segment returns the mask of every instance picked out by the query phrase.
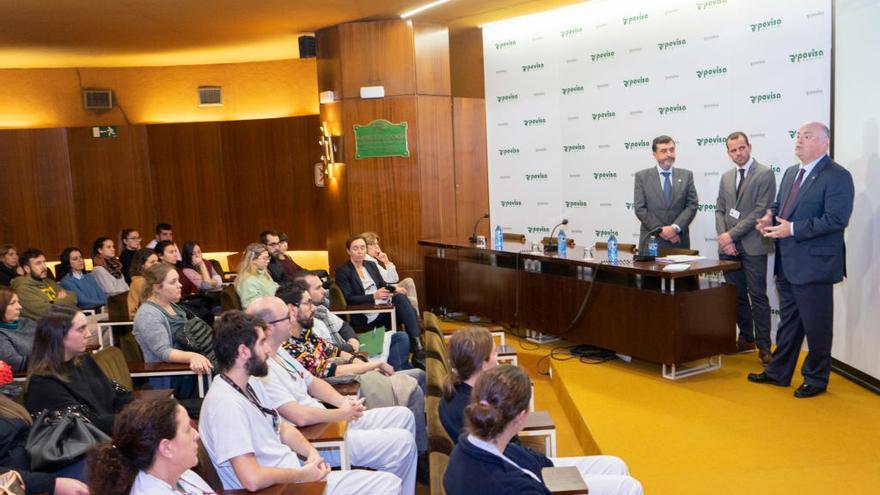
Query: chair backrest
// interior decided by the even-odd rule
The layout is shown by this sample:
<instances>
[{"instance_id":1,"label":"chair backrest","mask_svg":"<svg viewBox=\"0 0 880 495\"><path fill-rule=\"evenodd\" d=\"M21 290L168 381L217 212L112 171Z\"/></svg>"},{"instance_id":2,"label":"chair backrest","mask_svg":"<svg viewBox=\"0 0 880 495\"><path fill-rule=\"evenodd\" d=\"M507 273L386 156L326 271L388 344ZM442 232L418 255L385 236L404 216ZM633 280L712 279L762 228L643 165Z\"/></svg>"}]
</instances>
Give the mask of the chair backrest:
<instances>
[{"instance_id":1,"label":"chair backrest","mask_svg":"<svg viewBox=\"0 0 880 495\"><path fill-rule=\"evenodd\" d=\"M347 307L347 302L341 289L334 281L331 281L329 289L329 294L328 296L330 301L331 307L336 308L343 308Z\"/></svg>"},{"instance_id":2,"label":"chair backrest","mask_svg":"<svg viewBox=\"0 0 880 495\"><path fill-rule=\"evenodd\" d=\"M198 444L198 465L192 469L212 488L216 490L222 489L223 485L200 438L197 442Z\"/></svg>"},{"instance_id":3,"label":"chair backrest","mask_svg":"<svg viewBox=\"0 0 880 495\"><path fill-rule=\"evenodd\" d=\"M694 249L676 248L671 248L668 247L664 248L659 248L657 253L661 256L678 255L686 255L695 256L699 255L699 251Z\"/></svg>"},{"instance_id":4,"label":"chair backrest","mask_svg":"<svg viewBox=\"0 0 880 495\"><path fill-rule=\"evenodd\" d=\"M449 455L441 452L435 452L433 451L429 453L430 481L430 495L445 495L446 493L443 484L443 480L449 460Z\"/></svg>"},{"instance_id":5,"label":"chair backrest","mask_svg":"<svg viewBox=\"0 0 880 495\"><path fill-rule=\"evenodd\" d=\"M222 269L222 265L219 260L213 259L209 260L215 273L223 277L225 274L224 270Z\"/></svg>"},{"instance_id":6,"label":"chair backrest","mask_svg":"<svg viewBox=\"0 0 880 495\"><path fill-rule=\"evenodd\" d=\"M634 253L636 248L636 244L622 243L618 243L618 251ZM597 242L595 246L597 249L606 250L607 248L607 242Z\"/></svg>"},{"instance_id":7,"label":"chair backrest","mask_svg":"<svg viewBox=\"0 0 880 495\"><path fill-rule=\"evenodd\" d=\"M426 330L431 331L442 334L440 330L440 320L436 315L429 311L423 311L423 326Z\"/></svg>"},{"instance_id":8,"label":"chair backrest","mask_svg":"<svg viewBox=\"0 0 880 495\"><path fill-rule=\"evenodd\" d=\"M427 383L425 395L439 397L442 393L443 385L448 374L441 360L430 355L426 357L426 377Z\"/></svg>"},{"instance_id":9,"label":"chair backrest","mask_svg":"<svg viewBox=\"0 0 880 495\"><path fill-rule=\"evenodd\" d=\"M133 383L126 360L122 351L120 348L111 346L98 351L92 355L93 358L106 376L127 388L128 390L133 391Z\"/></svg>"},{"instance_id":10,"label":"chair backrest","mask_svg":"<svg viewBox=\"0 0 880 495\"><path fill-rule=\"evenodd\" d=\"M432 331L424 332L426 351L428 356L438 360L442 365L444 372L448 373L450 369L447 356L447 352L444 338L439 334Z\"/></svg>"},{"instance_id":11,"label":"chair backrest","mask_svg":"<svg viewBox=\"0 0 880 495\"><path fill-rule=\"evenodd\" d=\"M221 292L221 307L222 311L237 310L242 310L241 300L233 285L226 285Z\"/></svg>"},{"instance_id":12,"label":"chair backrest","mask_svg":"<svg viewBox=\"0 0 880 495\"><path fill-rule=\"evenodd\" d=\"M108 297L106 308L107 306L108 320L111 321L129 321L128 295L129 291L124 292Z\"/></svg>"},{"instance_id":13,"label":"chair backrest","mask_svg":"<svg viewBox=\"0 0 880 495\"><path fill-rule=\"evenodd\" d=\"M454 443L447 433L440 420L439 415L439 402L443 398L434 396L425 396L425 410L427 422L427 429L429 444L429 451L434 452L440 452L449 455L454 447Z\"/></svg>"}]
</instances>

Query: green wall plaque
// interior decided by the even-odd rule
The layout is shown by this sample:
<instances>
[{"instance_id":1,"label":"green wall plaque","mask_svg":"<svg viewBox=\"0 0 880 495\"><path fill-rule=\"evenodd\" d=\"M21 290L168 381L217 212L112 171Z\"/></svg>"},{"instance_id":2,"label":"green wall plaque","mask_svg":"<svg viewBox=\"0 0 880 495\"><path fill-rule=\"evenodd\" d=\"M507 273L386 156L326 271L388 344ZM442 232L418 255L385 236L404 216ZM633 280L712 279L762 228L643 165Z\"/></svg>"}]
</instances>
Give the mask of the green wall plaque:
<instances>
[{"instance_id":1,"label":"green wall plaque","mask_svg":"<svg viewBox=\"0 0 880 495\"><path fill-rule=\"evenodd\" d=\"M409 157L407 134L408 125L406 122L395 124L383 119L377 119L366 125L354 125L355 141L355 159L399 156L404 157Z\"/></svg>"}]
</instances>

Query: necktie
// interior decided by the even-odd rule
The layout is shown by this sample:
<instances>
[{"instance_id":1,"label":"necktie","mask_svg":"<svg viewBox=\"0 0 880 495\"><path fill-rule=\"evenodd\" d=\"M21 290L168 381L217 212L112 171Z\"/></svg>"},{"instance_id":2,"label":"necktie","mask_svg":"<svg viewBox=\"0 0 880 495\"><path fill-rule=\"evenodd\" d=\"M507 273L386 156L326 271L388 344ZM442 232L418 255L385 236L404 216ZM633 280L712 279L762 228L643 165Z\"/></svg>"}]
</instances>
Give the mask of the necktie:
<instances>
[{"instance_id":1,"label":"necktie","mask_svg":"<svg viewBox=\"0 0 880 495\"><path fill-rule=\"evenodd\" d=\"M790 192L783 208L781 217L788 220L792 210L798 193L801 186L805 170L803 167L801 167L794 183L791 188Z\"/></svg>"},{"instance_id":2,"label":"necktie","mask_svg":"<svg viewBox=\"0 0 880 495\"><path fill-rule=\"evenodd\" d=\"M739 200L741 188L745 178L745 169L743 168L739 168L738 173L739 171L739 180L736 186L736 196Z\"/></svg>"},{"instance_id":3,"label":"necktie","mask_svg":"<svg viewBox=\"0 0 880 495\"><path fill-rule=\"evenodd\" d=\"M671 187L670 176L671 172L665 171L660 174L664 176L663 191L663 195L665 206L669 207L671 200Z\"/></svg>"}]
</instances>

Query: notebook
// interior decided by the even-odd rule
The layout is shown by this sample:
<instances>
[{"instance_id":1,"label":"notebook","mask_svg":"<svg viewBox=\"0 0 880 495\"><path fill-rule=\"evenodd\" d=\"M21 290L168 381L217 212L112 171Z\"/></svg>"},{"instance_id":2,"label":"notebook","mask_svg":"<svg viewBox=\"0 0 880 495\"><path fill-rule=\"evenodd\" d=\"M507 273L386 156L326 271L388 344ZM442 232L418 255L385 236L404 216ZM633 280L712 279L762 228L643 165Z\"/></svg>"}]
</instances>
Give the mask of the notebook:
<instances>
[{"instance_id":1,"label":"notebook","mask_svg":"<svg viewBox=\"0 0 880 495\"><path fill-rule=\"evenodd\" d=\"M385 327L381 326L360 334L357 337L361 344L360 347L360 351L370 356L380 355L382 353L384 345Z\"/></svg>"}]
</instances>

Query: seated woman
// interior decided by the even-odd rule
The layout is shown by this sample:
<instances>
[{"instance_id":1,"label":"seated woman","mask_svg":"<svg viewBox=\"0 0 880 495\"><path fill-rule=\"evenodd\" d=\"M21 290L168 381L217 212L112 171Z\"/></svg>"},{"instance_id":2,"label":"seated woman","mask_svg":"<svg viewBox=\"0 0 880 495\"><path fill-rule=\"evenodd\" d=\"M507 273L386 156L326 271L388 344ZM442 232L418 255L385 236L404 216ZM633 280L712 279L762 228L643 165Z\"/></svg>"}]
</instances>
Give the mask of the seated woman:
<instances>
[{"instance_id":1,"label":"seated woman","mask_svg":"<svg viewBox=\"0 0 880 495\"><path fill-rule=\"evenodd\" d=\"M125 405L133 400L132 393L109 379L86 350L91 333L88 328L88 321L83 313L61 306L53 306L38 323L28 367L28 383L24 401L25 406L32 414L46 410L52 411L82 406L82 413L100 429L110 435L116 415Z\"/></svg>"},{"instance_id":2,"label":"seated woman","mask_svg":"<svg viewBox=\"0 0 880 495\"><path fill-rule=\"evenodd\" d=\"M36 322L27 318L20 317L21 309L18 297L12 289L0 286L0 361L4 361L15 371L24 371L33 346L33 341L37 326Z\"/></svg>"},{"instance_id":3,"label":"seated woman","mask_svg":"<svg viewBox=\"0 0 880 495\"><path fill-rule=\"evenodd\" d=\"M539 476L542 467L574 466L579 470L591 494L641 494L642 490L639 482L629 476L628 468L621 459L611 456L593 456L550 459L520 445L516 434L522 427L529 414L530 384L529 378L521 368L507 365L497 366L497 351L491 334L482 327L466 327L455 332L449 343L448 355L451 372L447 377L439 407L440 420L445 430L457 445L453 453L460 450L458 461L479 459L487 465L461 475L491 477L484 469L492 473L500 467L501 458L494 459L479 450L479 445L492 444L507 457ZM448 494L463 493L485 489L489 493L516 493L525 487L517 484L504 488L492 484L479 487L468 487L459 481L453 483L455 490L450 492L449 481L444 480ZM540 488L536 483L528 493L548 493L541 482ZM516 483L523 483L530 480L522 479Z\"/></svg>"},{"instance_id":4,"label":"seated woman","mask_svg":"<svg viewBox=\"0 0 880 495\"><path fill-rule=\"evenodd\" d=\"M56 277L60 282L61 288L77 294L77 306L82 309L90 309L104 306L107 302L107 295L99 286L97 280L92 274L85 271L85 263L81 251L73 246L64 249L60 255L60 262L56 269Z\"/></svg>"},{"instance_id":5,"label":"seated woman","mask_svg":"<svg viewBox=\"0 0 880 495\"><path fill-rule=\"evenodd\" d=\"M145 299L144 294L146 287L146 283L143 274L145 270L158 263L158 257L153 249L138 249L132 259L130 271L131 282L127 300L129 314L129 318L133 320L136 312Z\"/></svg>"},{"instance_id":6,"label":"seated woman","mask_svg":"<svg viewBox=\"0 0 880 495\"><path fill-rule=\"evenodd\" d=\"M123 229L120 233L120 251L119 258L122 265L122 272L125 280L130 286L131 282L130 270L132 261L137 251L141 249L141 237L138 231L134 229Z\"/></svg>"},{"instance_id":7,"label":"seated woman","mask_svg":"<svg viewBox=\"0 0 880 495\"><path fill-rule=\"evenodd\" d=\"M10 470L15 470L21 475L27 495L47 493L58 495L88 495L89 491L87 486L80 480L70 477L78 475L82 477L84 465L82 461L54 472L39 472L31 470L30 456L25 449L25 443L33 422L27 410L19 404L0 394L0 474Z\"/></svg>"},{"instance_id":8,"label":"seated woman","mask_svg":"<svg viewBox=\"0 0 880 495\"><path fill-rule=\"evenodd\" d=\"M155 246L154 251L158 257L159 262L165 263L178 268L179 260L179 253L176 245L172 241L166 240L158 242Z\"/></svg>"},{"instance_id":9,"label":"seated woman","mask_svg":"<svg viewBox=\"0 0 880 495\"><path fill-rule=\"evenodd\" d=\"M114 241L106 237L100 237L94 241L92 253L93 272L98 284L107 295L111 296L128 291L129 287L123 276L122 269L122 263L116 256Z\"/></svg>"},{"instance_id":10,"label":"seated woman","mask_svg":"<svg viewBox=\"0 0 880 495\"><path fill-rule=\"evenodd\" d=\"M116 423L111 441L100 444L91 451L88 457L88 481L93 493L107 495L199 495L216 493L202 478L189 469L198 464L198 432L192 425L186 410L171 397L148 401L140 400L132 403L121 412Z\"/></svg>"},{"instance_id":11,"label":"seated woman","mask_svg":"<svg viewBox=\"0 0 880 495\"><path fill-rule=\"evenodd\" d=\"M253 243L248 245L238 268L238 274L234 282L234 286L241 302L242 309L246 309L251 302L258 297L275 295L278 285L270 276L267 269L270 261L270 255L264 244Z\"/></svg>"},{"instance_id":12,"label":"seated woman","mask_svg":"<svg viewBox=\"0 0 880 495\"><path fill-rule=\"evenodd\" d=\"M366 232L360 235L365 239L367 246L367 253L365 256L365 261L370 261L376 264L383 279L390 284L396 284L396 286L401 287L412 305L417 315L419 314L418 302L415 283L413 279L409 277L401 280L394 263L390 261L387 253L383 252L379 244L379 237L377 233L373 232Z\"/></svg>"},{"instance_id":13,"label":"seated woman","mask_svg":"<svg viewBox=\"0 0 880 495\"><path fill-rule=\"evenodd\" d=\"M365 237L358 235L348 239L345 245L351 260L336 269L336 281L349 305L392 303L395 309L396 321L404 326L410 340L410 347L413 353L412 362L413 366L424 369L424 350L420 338L422 332L418 316L406 296L406 291L400 287L395 287L387 283L382 277L375 262L365 260L367 250ZM389 313L373 313L366 315L352 315L352 323L362 325L366 323L373 327L383 326L390 330L391 317Z\"/></svg>"},{"instance_id":14,"label":"seated woman","mask_svg":"<svg viewBox=\"0 0 880 495\"><path fill-rule=\"evenodd\" d=\"M163 362L186 363L197 374L209 374L213 366L205 356L198 353L180 350L174 347L174 334L187 323L186 312L178 305L181 295L181 285L179 281L179 275L174 266L167 263L158 263L143 272L147 288L145 292L146 300L135 313L133 333L142 351L145 363ZM191 398L195 392L195 381L192 376L150 377L150 382L154 388L175 388L175 398Z\"/></svg>"},{"instance_id":15,"label":"seated woman","mask_svg":"<svg viewBox=\"0 0 880 495\"><path fill-rule=\"evenodd\" d=\"M199 293L216 292L222 289L222 278L219 274L215 273L212 264L207 260L203 259L200 245L194 241L188 241L184 244L182 256L183 257L182 264L183 268L182 273L185 277L181 281L183 285L183 295L186 296L192 294Z\"/></svg>"},{"instance_id":16,"label":"seated woman","mask_svg":"<svg viewBox=\"0 0 880 495\"><path fill-rule=\"evenodd\" d=\"M16 247L11 244L4 244L0 246L0 285L9 287L13 278L15 278L24 274L22 267L19 264L19 258Z\"/></svg>"}]
</instances>

